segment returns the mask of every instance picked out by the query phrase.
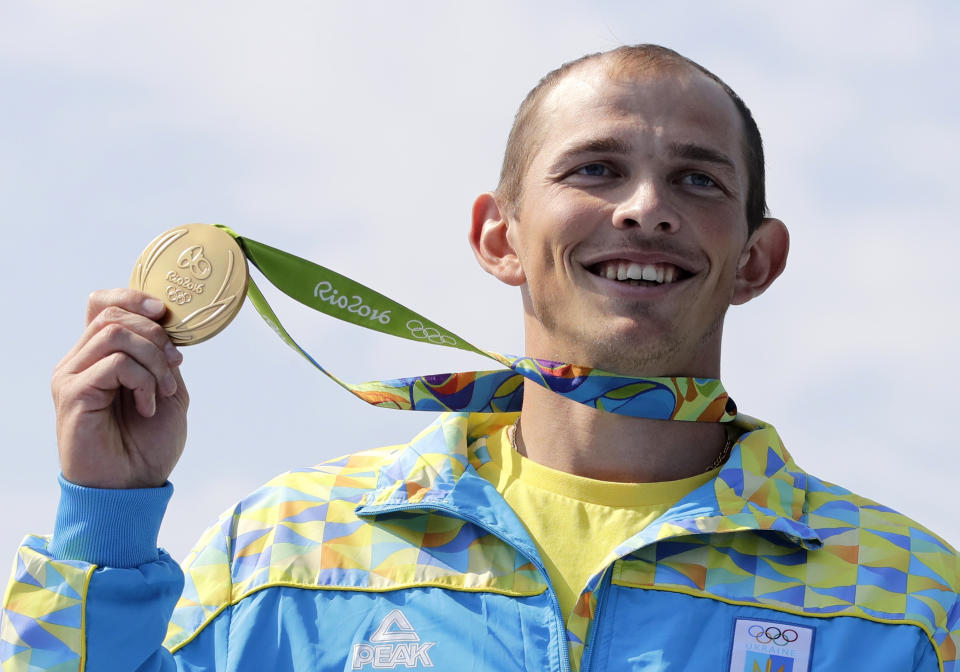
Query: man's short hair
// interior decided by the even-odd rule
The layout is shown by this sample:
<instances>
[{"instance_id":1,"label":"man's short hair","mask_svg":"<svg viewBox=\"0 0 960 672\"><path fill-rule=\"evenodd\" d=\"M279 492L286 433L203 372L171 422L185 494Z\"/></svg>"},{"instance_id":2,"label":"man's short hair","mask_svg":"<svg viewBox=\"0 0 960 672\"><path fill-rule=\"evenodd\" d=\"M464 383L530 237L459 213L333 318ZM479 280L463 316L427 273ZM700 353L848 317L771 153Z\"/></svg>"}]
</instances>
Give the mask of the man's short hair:
<instances>
[{"instance_id":1,"label":"man's short hair","mask_svg":"<svg viewBox=\"0 0 960 672\"><path fill-rule=\"evenodd\" d=\"M522 180L542 139L539 132L539 115L543 100L552 89L573 70L589 62L600 60L607 61L612 73L632 72L692 67L718 84L731 99L741 118L744 136L743 141L748 180L746 202L746 215L749 233L754 232L768 212L765 200L765 170L761 134L749 109L742 100L725 82L702 66L672 50L658 45L641 44L621 47L610 51L594 53L566 63L549 73L529 92L518 110L507 141L497 192L513 210L518 210L522 199Z\"/></svg>"}]
</instances>

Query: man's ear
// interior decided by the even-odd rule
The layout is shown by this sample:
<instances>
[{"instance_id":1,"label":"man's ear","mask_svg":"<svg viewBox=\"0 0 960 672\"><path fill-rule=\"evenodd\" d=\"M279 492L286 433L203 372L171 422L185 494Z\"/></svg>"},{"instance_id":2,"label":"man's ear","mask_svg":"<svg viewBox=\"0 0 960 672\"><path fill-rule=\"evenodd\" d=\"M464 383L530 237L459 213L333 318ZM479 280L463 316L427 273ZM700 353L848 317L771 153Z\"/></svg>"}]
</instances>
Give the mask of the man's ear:
<instances>
[{"instance_id":1,"label":"man's ear","mask_svg":"<svg viewBox=\"0 0 960 672\"><path fill-rule=\"evenodd\" d=\"M494 193L488 192L477 197L473 207L469 241L477 259L482 268L508 285L517 286L524 284L526 279L517 254L510 239L514 236L505 210Z\"/></svg>"},{"instance_id":2,"label":"man's ear","mask_svg":"<svg viewBox=\"0 0 960 672\"><path fill-rule=\"evenodd\" d=\"M749 239L740 257L734 287L733 297L731 303L737 305L744 303L764 292L783 271L786 264L789 248L789 232L781 220L773 218L765 218Z\"/></svg>"}]
</instances>

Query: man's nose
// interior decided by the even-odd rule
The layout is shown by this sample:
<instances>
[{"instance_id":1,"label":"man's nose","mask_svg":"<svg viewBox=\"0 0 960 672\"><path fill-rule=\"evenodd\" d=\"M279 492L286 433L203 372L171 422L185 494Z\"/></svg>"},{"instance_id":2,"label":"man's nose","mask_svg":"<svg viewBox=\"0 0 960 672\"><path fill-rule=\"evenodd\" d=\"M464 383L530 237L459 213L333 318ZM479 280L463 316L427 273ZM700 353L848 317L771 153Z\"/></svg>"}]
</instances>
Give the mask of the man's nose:
<instances>
[{"instance_id":1,"label":"man's nose","mask_svg":"<svg viewBox=\"0 0 960 672\"><path fill-rule=\"evenodd\" d=\"M671 206L667 192L667 185L661 184L653 180L641 180L624 189L623 198L614 211L613 222L614 228L638 228L647 233L672 233L679 230L679 215Z\"/></svg>"}]
</instances>

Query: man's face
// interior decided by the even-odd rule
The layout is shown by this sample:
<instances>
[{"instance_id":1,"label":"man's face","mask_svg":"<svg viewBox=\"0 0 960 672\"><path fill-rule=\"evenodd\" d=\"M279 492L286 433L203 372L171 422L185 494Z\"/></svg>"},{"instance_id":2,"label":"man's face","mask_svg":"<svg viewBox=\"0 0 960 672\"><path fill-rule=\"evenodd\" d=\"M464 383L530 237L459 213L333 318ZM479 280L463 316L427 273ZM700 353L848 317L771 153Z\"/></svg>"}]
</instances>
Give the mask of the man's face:
<instances>
[{"instance_id":1,"label":"man's face","mask_svg":"<svg viewBox=\"0 0 960 672\"><path fill-rule=\"evenodd\" d=\"M547 95L539 115L541 143L523 179L521 202L510 220L509 239L518 256L526 281L523 289L528 354L631 374L719 376L722 317L734 296L734 277L748 237L745 210L747 179L740 119L732 102L717 84L696 71L686 69L636 74L613 80L602 60L574 70Z\"/></svg>"}]
</instances>

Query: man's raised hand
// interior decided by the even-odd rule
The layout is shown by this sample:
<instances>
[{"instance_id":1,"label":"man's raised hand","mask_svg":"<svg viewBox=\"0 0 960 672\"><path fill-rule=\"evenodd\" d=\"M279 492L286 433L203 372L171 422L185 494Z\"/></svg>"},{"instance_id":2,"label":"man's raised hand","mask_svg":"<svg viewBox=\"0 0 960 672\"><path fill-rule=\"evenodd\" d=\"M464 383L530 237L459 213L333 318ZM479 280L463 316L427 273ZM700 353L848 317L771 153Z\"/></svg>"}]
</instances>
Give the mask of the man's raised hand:
<instances>
[{"instance_id":1,"label":"man's raised hand","mask_svg":"<svg viewBox=\"0 0 960 672\"><path fill-rule=\"evenodd\" d=\"M178 368L182 357L158 322L166 312L162 302L132 289L115 289L94 292L89 298L86 316L87 327L79 341L57 366L52 379L52 391L56 409L58 444L63 475L68 481L88 487L117 488L159 487L165 483L182 453L186 438L186 414L189 398Z\"/></svg>"}]
</instances>

